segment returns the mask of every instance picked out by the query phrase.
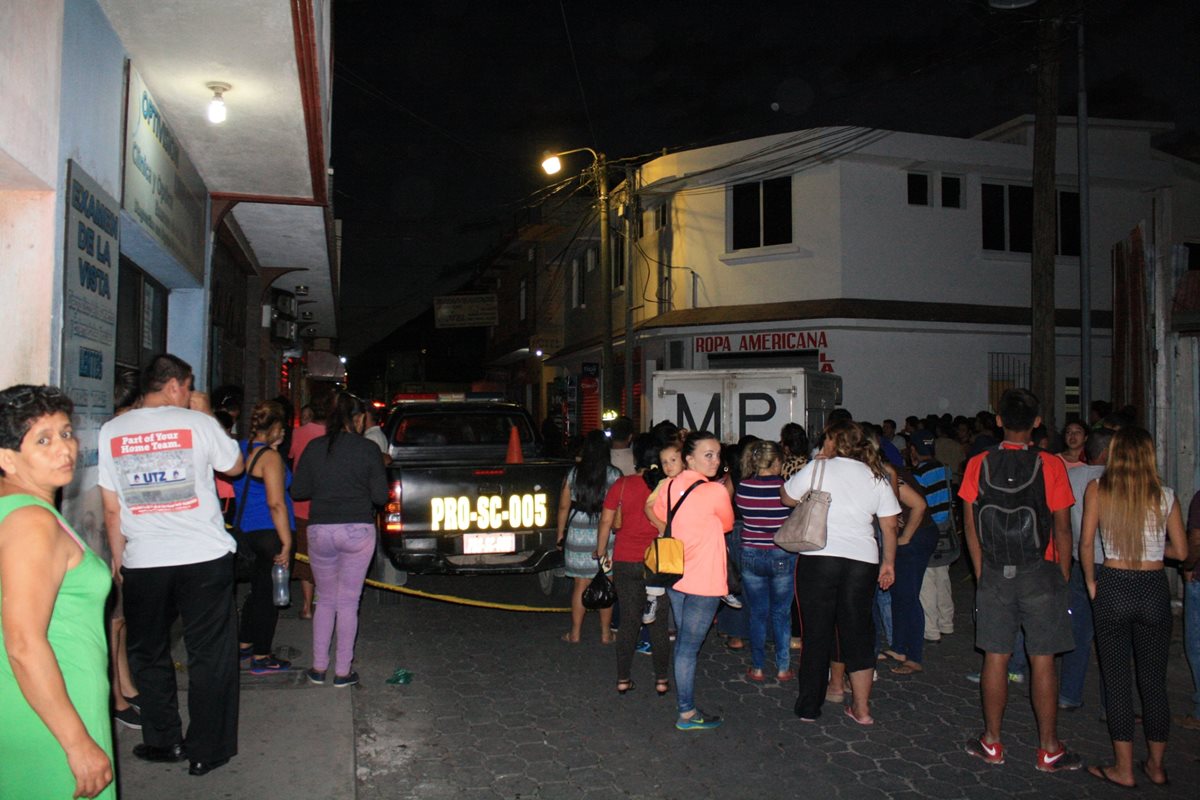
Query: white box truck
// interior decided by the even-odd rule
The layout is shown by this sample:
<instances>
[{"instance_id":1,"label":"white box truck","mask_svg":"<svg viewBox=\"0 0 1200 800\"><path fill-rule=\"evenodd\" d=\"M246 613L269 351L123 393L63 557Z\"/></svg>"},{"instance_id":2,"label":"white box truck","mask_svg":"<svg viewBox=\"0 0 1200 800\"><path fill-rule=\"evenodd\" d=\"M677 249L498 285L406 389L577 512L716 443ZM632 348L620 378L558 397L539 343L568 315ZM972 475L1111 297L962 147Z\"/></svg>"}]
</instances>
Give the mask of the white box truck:
<instances>
[{"instance_id":1,"label":"white box truck","mask_svg":"<svg viewBox=\"0 0 1200 800\"><path fill-rule=\"evenodd\" d=\"M658 370L651 374L650 425L665 419L690 430L709 430L725 443L736 443L742 436L751 435L770 440L778 440L782 426L789 422L800 423L811 437L823 429L828 413L842 404L842 378L835 374L792 368L737 368L697 370Z\"/></svg>"}]
</instances>

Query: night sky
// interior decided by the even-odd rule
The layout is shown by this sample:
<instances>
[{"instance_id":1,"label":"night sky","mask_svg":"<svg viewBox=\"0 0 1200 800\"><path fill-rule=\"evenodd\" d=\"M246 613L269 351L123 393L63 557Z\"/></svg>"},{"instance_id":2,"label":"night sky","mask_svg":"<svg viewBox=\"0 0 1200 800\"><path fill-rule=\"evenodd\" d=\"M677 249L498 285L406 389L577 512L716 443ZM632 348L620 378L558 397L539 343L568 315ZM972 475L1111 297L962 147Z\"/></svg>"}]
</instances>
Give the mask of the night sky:
<instances>
[{"instance_id":1,"label":"night sky","mask_svg":"<svg viewBox=\"0 0 1200 800\"><path fill-rule=\"evenodd\" d=\"M589 146L616 160L817 126L850 124L942 135L969 136L1032 110L1036 8L1013 12L991 11L984 0L803 0L737 3L689 2L598 3L575 0L512 2L334 0L334 215L344 220L340 327L342 352L354 355L431 307L433 295L451 292L471 276L480 257L497 245L519 209L551 182L538 168L543 151ZM1092 0L1085 2L1090 116L1173 122L1177 128L1158 145L1200 161L1200 5L1192 0ZM1060 113L1073 115L1076 101L1075 27L1062 29ZM568 162L563 173L576 173L590 162L586 154Z\"/></svg>"}]
</instances>

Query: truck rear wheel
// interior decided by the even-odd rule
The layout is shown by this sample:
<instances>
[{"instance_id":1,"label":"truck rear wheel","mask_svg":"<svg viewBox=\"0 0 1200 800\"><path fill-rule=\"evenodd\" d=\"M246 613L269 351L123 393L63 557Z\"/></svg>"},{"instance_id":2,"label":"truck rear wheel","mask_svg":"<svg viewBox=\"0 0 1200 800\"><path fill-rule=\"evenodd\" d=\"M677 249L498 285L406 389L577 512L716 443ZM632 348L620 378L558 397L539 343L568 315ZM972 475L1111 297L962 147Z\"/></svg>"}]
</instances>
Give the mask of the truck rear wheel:
<instances>
[{"instance_id":1,"label":"truck rear wheel","mask_svg":"<svg viewBox=\"0 0 1200 800\"><path fill-rule=\"evenodd\" d=\"M539 587L543 594L547 596L552 596L556 594L566 593L569 582L566 577L563 569L560 567L539 571L536 575Z\"/></svg>"}]
</instances>

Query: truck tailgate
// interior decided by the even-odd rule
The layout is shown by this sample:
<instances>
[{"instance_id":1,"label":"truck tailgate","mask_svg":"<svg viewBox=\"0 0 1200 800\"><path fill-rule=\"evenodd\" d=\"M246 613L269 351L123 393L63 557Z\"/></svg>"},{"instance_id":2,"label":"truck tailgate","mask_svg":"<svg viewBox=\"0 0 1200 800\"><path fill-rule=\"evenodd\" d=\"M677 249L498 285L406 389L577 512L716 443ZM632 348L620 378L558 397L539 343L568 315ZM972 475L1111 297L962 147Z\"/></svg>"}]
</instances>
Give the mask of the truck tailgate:
<instances>
[{"instance_id":1,"label":"truck tailgate","mask_svg":"<svg viewBox=\"0 0 1200 800\"><path fill-rule=\"evenodd\" d=\"M531 572L557 565L562 557L555 546L558 497L570 461L541 460L517 464L471 461L445 461L434 464L393 465L389 470L391 499L381 521L383 547L397 568L417 573Z\"/></svg>"}]
</instances>

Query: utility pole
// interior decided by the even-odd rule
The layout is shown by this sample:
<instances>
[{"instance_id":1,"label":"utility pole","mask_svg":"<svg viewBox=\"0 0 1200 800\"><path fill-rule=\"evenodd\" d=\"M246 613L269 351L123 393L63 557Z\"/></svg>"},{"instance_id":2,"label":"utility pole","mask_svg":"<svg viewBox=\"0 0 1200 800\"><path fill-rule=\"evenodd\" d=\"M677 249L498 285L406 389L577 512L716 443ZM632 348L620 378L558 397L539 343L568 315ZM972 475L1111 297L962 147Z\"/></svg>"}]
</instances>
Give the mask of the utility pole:
<instances>
[{"instance_id":1,"label":"utility pole","mask_svg":"<svg viewBox=\"0 0 1200 800\"><path fill-rule=\"evenodd\" d=\"M1092 363L1091 338L1090 211L1090 179L1088 149L1088 114L1085 47L1084 11L1082 6L1078 9L1077 46L1078 86L1077 99L1077 136L1080 215L1080 245L1079 268L1080 294L1080 383L1079 400L1081 421L1087 422L1091 399Z\"/></svg>"},{"instance_id":2,"label":"utility pole","mask_svg":"<svg viewBox=\"0 0 1200 800\"><path fill-rule=\"evenodd\" d=\"M626 203L623 224L624 239L623 246L625 309L624 338L625 348L624 367L625 415L631 418L635 418L634 399L634 366L635 348L633 336L634 286L632 233L633 235L632 216L638 211L634 189L634 170L627 164L625 171Z\"/></svg>"},{"instance_id":3,"label":"utility pole","mask_svg":"<svg viewBox=\"0 0 1200 800\"><path fill-rule=\"evenodd\" d=\"M601 297L604 306L602 318L603 330L601 356L601 413L617 407L615 388L616 382L613 340L614 331L613 320L613 297L611 248L609 222L609 197L606 159L604 153L598 153L594 167L598 189L600 240L599 249Z\"/></svg>"},{"instance_id":4,"label":"utility pole","mask_svg":"<svg viewBox=\"0 0 1200 800\"><path fill-rule=\"evenodd\" d=\"M1040 401L1043 421L1049 430L1055 430L1056 381L1055 270L1057 222L1057 196L1055 177L1059 75L1060 70L1059 33L1062 23L1059 0L1043 0L1039 9L1037 44L1037 70L1033 165L1033 235L1031 267L1031 389Z\"/></svg>"}]
</instances>

